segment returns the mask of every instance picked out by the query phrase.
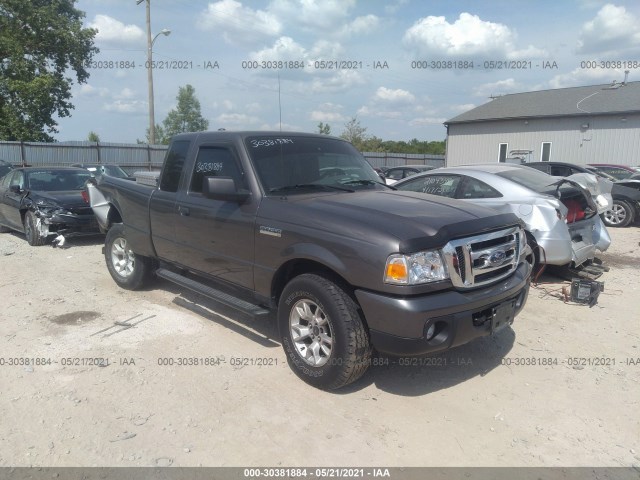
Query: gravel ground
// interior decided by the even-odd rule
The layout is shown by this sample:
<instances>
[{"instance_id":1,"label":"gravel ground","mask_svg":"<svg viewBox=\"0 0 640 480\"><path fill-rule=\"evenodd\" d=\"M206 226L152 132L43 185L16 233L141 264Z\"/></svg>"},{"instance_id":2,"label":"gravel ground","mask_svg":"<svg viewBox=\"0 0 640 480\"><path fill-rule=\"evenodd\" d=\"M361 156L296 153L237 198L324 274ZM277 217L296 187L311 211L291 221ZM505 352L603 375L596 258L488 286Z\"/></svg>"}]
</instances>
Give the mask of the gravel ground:
<instances>
[{"instance_id":1,"label":"gravel ground","mask_svg":"<svg viewBox=\"0 0 640 480\"><path fill-rule=\"evenodd\" d=\"M248 320L161 280L145 291L131 292L119 289L109 276L101 253L102 237L68 240L69 248L29 247L21 234L0 234L1 301L0 342L0 466L381 466L640 466L640 349L640 228L610 229L614 244L601 258L612 268L599 279L606 284L595 308L564 302L558 296L566 282L547 276L530 293L528 304L513 326L495 337L481 339L425 362L408 365L382 359L358 382L335 393L320 392L299 380L287 367L274 322ZM128 321L132 329L114 324Z\"/></svg>"}]
</instances>

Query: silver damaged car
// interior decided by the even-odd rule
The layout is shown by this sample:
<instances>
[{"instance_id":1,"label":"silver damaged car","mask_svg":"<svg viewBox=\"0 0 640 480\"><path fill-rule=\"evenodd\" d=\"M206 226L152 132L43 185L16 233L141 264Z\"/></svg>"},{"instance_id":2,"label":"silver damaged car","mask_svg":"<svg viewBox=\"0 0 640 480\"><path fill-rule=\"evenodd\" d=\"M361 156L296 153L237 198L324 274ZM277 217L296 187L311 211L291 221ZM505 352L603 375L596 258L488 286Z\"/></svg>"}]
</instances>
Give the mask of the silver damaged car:
<instances>
[{"instance_id":1,"label":"silver damaged car","mask_svg":"<svg viewBox=\"0 0 640 480\"><path fill-rule=\"evenodd\" d=\"M443 168L419 174L398 182L393 186L401 190L420 192L464 200L475 204L487 206L504 213L512 212L524 221L528 239L534 253L536 264L563 265L579 266L594 258L597 250L605 251L611 243L609 234L598 213L605 210L611 193L594 190L594 185L587 185L582 177L576 179L555 177L524 166L503 163Z\"/></svg>"}]
</instances>

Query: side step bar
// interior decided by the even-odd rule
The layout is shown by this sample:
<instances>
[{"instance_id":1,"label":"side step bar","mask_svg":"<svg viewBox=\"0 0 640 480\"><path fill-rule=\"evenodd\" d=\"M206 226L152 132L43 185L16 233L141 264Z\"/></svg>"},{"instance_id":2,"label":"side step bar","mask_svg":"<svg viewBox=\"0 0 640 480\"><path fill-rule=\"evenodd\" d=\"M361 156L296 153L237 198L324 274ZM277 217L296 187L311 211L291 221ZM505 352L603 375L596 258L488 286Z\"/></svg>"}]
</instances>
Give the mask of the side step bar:
<instances>
[{"instance_id":1,"label":"side step bar","mask_svg":"<svg viewBox=\"0 0 640 480\"><path fill-rule=\"evenodd\" d=\"M240 311L253 317L260 317L270 314L269 310L257 305L250 303L228 294L213 288L174 272L164 268L160 268L155 272L158 277L165 279L194 292L205 296L224 305Z\"/></svg>"}]
</instances>

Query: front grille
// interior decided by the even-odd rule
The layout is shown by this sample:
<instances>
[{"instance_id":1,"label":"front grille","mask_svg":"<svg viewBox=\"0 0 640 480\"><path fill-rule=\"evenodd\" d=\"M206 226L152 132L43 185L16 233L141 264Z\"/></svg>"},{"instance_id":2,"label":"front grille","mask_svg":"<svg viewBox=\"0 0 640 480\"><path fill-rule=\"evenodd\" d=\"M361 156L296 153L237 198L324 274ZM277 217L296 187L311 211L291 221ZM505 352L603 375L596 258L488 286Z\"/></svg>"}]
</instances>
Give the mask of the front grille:
<instances>
[{"instance_id":1,"label":"front grille","mask_svg":"<svg viewBox=\"0 0 640 480\"><path fill-rule=\"evenodd\" d=\"M445 259L453 286L463 289L474 288L490 284L509 276L518 266L521 250L524 239L524 231L518 226L465 238L450 241L443 249Z\"/></svg>"}]
</instances>

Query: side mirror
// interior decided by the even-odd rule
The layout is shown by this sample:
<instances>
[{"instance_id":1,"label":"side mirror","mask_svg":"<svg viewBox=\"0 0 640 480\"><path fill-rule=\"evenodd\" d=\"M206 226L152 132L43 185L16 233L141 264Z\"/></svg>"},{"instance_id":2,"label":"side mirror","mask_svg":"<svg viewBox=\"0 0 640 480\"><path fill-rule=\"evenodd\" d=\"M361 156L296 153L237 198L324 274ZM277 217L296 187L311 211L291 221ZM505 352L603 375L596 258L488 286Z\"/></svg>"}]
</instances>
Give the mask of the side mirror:
<instances>
[{"instance_id":1,"label":"side mirror","mask_svg":"<svg viewBox=\"0 0 640 480\"><path fill-rule=\"evenodd\" d=\"M218 177L208 176L203 179L202 193L207 198L226 201L231 201L239 203L242 203L248 199L251 194L248 190L242 189L237 189L233 178L229 177Z\"/></svg>"},{"instance_id":2,"label":"side mirror","mask_svg":"<svg viewBox=\"0 0 640 480\"><path fill-rule=\"evenodd\" d=\"M10 192L14 193L15 194L20 194L22 191L21 187L18 185L10 185L9 188Z\"/></svg>"}]
</instances>

